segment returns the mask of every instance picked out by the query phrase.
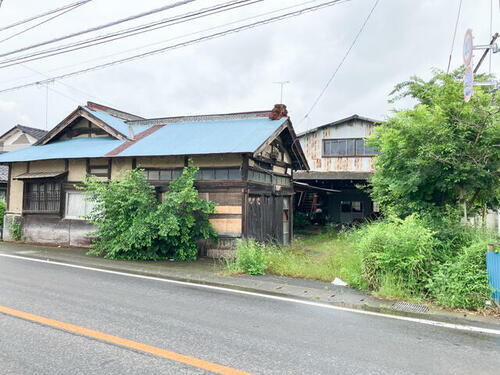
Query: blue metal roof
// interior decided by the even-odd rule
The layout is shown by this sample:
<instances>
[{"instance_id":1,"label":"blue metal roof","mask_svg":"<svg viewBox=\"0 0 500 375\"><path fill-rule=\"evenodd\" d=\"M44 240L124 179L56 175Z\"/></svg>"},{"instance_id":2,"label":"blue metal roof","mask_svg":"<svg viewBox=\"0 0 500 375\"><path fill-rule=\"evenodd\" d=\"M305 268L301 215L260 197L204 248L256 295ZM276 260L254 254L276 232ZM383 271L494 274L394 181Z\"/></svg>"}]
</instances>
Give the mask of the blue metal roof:
<instances>
[{"instance_id":1,"label":"blue metal roof","mask_svg":"<svg viewBox=\"0 0 500 375\"><path fill-rule=\"evenodd\" d=\"M185 155L227 153L240 153L253 152L273 134L288 118L272 121L267 118L259 118L240 120L179 123L167 124L147 137L137 142L122 152L119 156L143 156L166 155Z\"/></svg>"},{"instance_id":2,"label":"blue metal roof","mask_svg":"<svg viewBox=\"0 0 500 375\"><path fill-rule=\"evenodd\" d=\"M99 137L97 138L75 138L68 140L55 142L40 146L30 146L20 150L8 152L0 155L0 162L17 162L43 160L58 159L87 158L101 157L127 141L118 140L110 137Z\"/></svg>"},{"instance_id":3,"label":"blue metal roof","mask_svg":"<svg viewBox=\"0 0 500 375\"><path fill-rule=\"evenodd\" d=\"M114 129L119 132L124 136L129 137L129 125L122 120L102 111L93 110L86 106L85 105L84 109Z\"/></svg>"},{"instance_id":4,"label":"blue metal roof","mask_svg":"<svg viewBox=\"0 0 500 375\"><path fill-rule=\"evenodd\" d=\"M0 155L0 162L16 162L55 159L90 158L104 157L110 152L115 150L114 157L187 155L233 153L253 153L288 119L272 120L266 117L258 118L233 120L172 123L163 125L157 130L145 137L136 141L124 141L109 137L85 138L85 137L49 143L41 146L33 146ZM129 147L120 152L115 149L125 143L130 143Z\"/></svg>"}]
</instances>

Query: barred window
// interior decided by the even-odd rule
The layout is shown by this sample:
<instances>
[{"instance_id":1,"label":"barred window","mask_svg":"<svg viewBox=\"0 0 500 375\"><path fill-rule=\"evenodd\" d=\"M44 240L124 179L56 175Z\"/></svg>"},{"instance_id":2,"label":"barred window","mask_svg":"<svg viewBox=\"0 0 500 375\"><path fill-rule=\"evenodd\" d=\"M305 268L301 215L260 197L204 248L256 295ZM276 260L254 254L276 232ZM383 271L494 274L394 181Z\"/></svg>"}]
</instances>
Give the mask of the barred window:
<instances>
[{"instance_id":1,"label":"barred window","mask_svg":"<svg viewBox=\"0 0 500 375\"><path fill-rule=\"evenodd\" d=\"M271 184L272 182L272 175L267 173L253 170L249 170L248 173L248 180L256 182Z\"/></svg>"},{"instance_id":2,"label":"barred window","mask_svg":"<svg viewBox=\"0 0 500 375\"><path fill-rule=\"evenodd\" d=\"M25 189L23 207L23 212L34 213L59 213L61 205L61 184L58 182L25 182Z\"/></svg>"}]
</instances>

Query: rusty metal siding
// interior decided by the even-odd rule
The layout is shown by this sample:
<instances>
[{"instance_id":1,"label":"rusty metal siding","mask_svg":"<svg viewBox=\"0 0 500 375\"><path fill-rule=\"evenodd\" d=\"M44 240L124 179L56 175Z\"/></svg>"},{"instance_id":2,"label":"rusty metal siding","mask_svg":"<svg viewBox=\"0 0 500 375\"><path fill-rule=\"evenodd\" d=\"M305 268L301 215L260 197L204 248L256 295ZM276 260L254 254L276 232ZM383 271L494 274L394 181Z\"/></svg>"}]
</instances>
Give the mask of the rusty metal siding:
<instances>
[{"instance_id":1,"label":"rusty metal siding","mask_svg":"<svg viewBox=\"0 0 500 375\"><path fill-rule=\"evenodd\" d=\"M371 123L354 119L344 123L325 127L311 133L307 133L300 137L300 142L312 171L335 171L358 172L373 172L373 157L369 156L345 157L323 157L323 139L330 139L365 138L373 133L374 125Z\"/></svg>"}]
</instances>

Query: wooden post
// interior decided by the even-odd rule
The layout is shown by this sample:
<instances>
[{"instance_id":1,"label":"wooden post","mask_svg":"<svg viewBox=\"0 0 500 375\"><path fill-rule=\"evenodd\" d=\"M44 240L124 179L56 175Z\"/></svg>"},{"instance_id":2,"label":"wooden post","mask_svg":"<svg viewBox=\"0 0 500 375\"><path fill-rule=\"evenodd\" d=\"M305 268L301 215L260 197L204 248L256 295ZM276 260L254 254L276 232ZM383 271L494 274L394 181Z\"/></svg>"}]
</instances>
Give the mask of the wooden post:
<instances>
[{"instance_id":1,"label":"wooden post","mask_svg":"<svg viewBox=\"0 0 500 375\"><path fill-rule=\"evenodd\" d=\"M487 246L487 251L490 252L495 252L495 250L496 244L494 243L489 243Z\"/></svg>"},{"instance_id":2,"label":"wooden post","mask_svg":"<svg viewBox=\"0 0 500 375\"><path fill-rule=\"evenodd\" d=\"M112 158L109 158L108 161L108 169L107 176L108 180L111 180L112 174Z\"/></svg>"},{"instance_id":3,"label":"wooden post","mask_svg":"<svg viewBox=\"0 0 500 375\"><path fill-rule=\"evenodd\" d=\"M10 206L10 195L12 174L12 169L13 163L8 163L8 177L7 181L6 200L6 211L9 212Z\"/></svg>"}]
</instances>

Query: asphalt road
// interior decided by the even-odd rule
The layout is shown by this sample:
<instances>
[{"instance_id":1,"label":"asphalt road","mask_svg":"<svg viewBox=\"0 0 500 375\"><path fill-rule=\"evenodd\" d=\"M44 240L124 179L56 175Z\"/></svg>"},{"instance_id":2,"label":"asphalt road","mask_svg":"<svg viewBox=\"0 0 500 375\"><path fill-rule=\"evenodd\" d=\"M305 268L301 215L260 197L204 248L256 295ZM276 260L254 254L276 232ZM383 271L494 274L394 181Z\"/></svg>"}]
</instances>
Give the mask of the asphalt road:
<instances>
[{"instance_id":1,"label":"asphalt road","mask_svg":"<svg viewBox=\"0 0 500 375\"><path fill-rule=\"evenodd\" d=\"M376 316L370 316L254 296L239 295L229 292L175 284L15 259L0 257L0 305L128 339L250 373L267 374L500 374L500 336L465 332ZM205 370L40 324L0 313L0 374L206 374Z\"/></svg>"}]
</instances>

